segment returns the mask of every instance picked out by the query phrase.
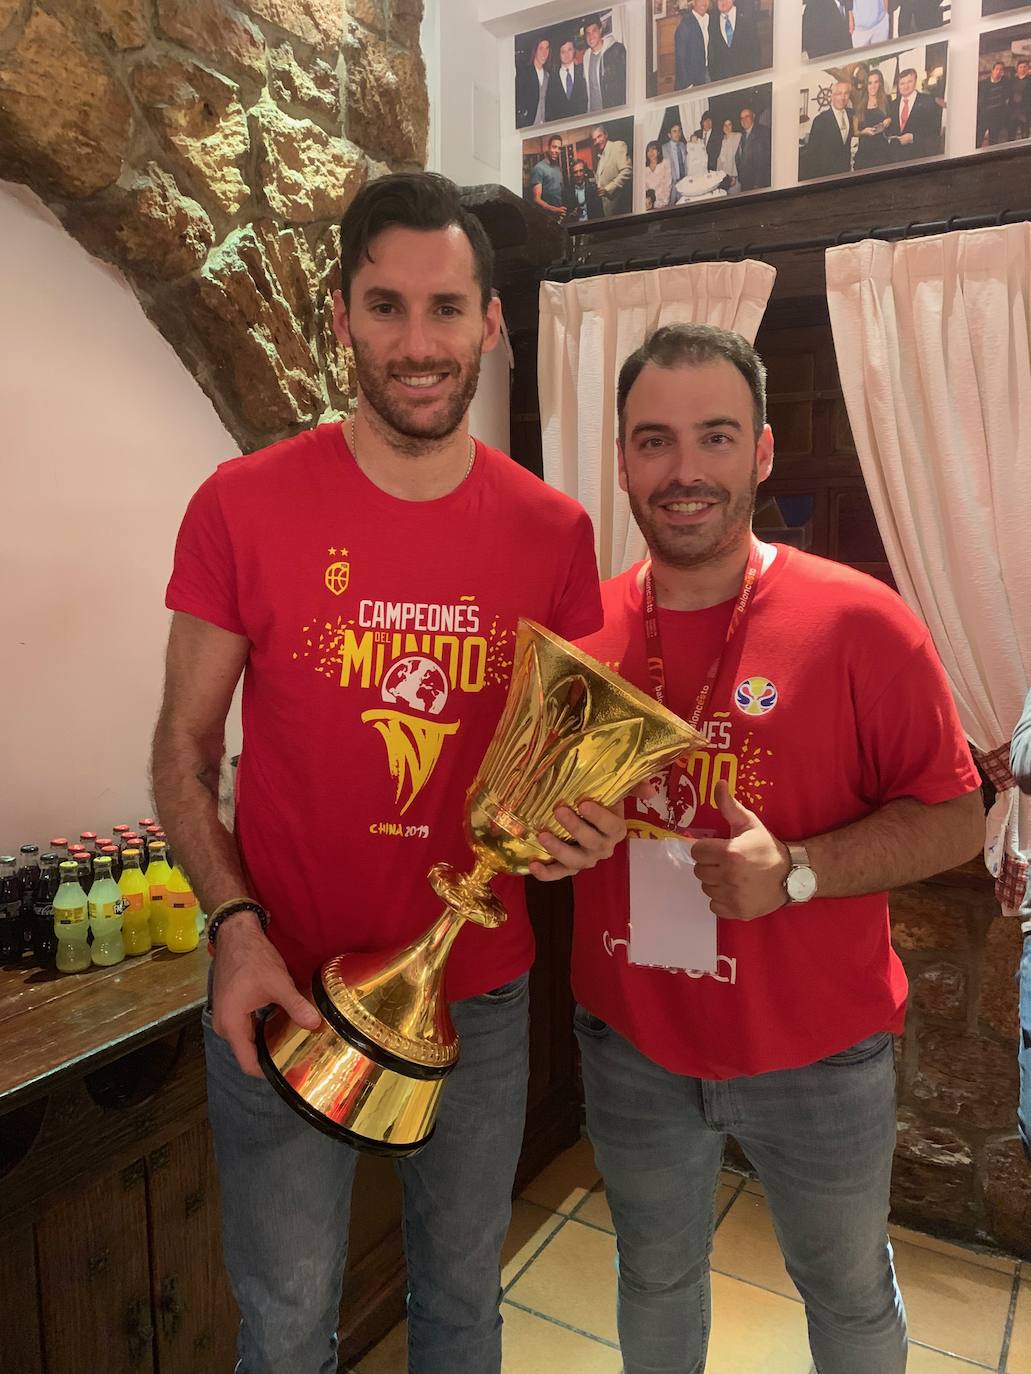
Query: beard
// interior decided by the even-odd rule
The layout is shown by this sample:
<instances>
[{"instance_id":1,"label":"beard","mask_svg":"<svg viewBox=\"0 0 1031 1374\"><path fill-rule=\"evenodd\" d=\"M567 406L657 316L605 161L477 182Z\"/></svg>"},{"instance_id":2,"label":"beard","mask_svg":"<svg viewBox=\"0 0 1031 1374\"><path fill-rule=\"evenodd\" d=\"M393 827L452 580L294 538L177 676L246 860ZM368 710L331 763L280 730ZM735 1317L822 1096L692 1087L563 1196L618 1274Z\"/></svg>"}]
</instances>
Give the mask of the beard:
<instances>
[{"instance_id":1,"label":"beard","mask_svg":"<svg viewBox=\"0 0 1031 1374\"><path fill-rule=\"evenodd\" d=\"M703 484L687 487L675 482L643 501L628 490L629 505L651 554L668 566L683 570L698 567L714 561L739 545L746 533L750 533L758 481L757 469L753 466L748 488L734 495L720 486ZM659 506L672 500L689 501L702 499L719 503L721 508L718 518L701 526L671 527L663 524Z\"/></svg>"},{"instance_id":2,"label":"beard","mask_svg":"<svg viewBox=\"0 0 1031 1374\"><path fill-rule=\"evenodd\" d=\"M446 439L458 429L470 405L477 388L481 363L481 352L478 344L471 348L465 358L431 359L400 359L383 365L375 361L366 350L363 344L352 336L352 345L358 383L366 400L402 451L417 453ZM444 372L455 381L453 390L440 401L430 406L392 394L392 374Z\"/></svg>"}]
</instances>

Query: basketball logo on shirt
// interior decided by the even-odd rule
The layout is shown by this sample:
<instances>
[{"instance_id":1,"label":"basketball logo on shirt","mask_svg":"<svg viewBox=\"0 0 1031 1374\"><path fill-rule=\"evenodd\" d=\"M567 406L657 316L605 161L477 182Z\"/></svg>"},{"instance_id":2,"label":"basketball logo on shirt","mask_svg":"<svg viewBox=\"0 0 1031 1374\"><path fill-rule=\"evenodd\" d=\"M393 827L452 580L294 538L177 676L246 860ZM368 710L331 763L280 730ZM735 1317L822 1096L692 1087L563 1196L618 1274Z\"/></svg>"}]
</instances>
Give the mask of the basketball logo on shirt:
<instances>
[{"instance_id":1,"label":"basketball logo on shirt","mask_svg":"<svg viewBox=\"0 0 1031 1374\"><path fill-rule=\"evenodd\" d=\"M324 578L327 589L337 596L346 591L349 584L350 565L347 559L347 549L338 549L334 547L327 550L331 556L340 555L337 560L329 564L325 571Z\"/></svg>"},{"instance_id":2,"label":"basketball logo on shirt","mask_svg":"<svg viewBox=\"0 0 1031 1374\"><path fill-rule=\"evenodd\" d=\"M778 690L770 679L760 676L754 676L745 679L735 688L734 701L738 710L747 716L758 716L768 714L778 703Z\"/></svg>"}]
</instances>

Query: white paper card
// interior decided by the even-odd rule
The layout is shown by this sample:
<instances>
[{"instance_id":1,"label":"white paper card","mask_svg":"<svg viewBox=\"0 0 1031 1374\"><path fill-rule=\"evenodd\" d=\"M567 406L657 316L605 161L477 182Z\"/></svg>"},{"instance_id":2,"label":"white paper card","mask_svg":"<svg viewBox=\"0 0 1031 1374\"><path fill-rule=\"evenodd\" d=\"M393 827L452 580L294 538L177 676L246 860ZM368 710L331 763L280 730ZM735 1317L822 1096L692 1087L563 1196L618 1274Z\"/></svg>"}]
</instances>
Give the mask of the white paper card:
<instances>
[{"instance_id":1,"label":"white paper card","mask_svg":"<svg viewBox=\"0 0 1031 1374\"><path fill-rule=\"evenodd\" d=\"M630 869L630 932L628 957L631 964L682 970L715 972L717 956L717 921L693 868L690 842L682 839L658 840L630 838L629 843Z\"/></svg>"}]
</instances>

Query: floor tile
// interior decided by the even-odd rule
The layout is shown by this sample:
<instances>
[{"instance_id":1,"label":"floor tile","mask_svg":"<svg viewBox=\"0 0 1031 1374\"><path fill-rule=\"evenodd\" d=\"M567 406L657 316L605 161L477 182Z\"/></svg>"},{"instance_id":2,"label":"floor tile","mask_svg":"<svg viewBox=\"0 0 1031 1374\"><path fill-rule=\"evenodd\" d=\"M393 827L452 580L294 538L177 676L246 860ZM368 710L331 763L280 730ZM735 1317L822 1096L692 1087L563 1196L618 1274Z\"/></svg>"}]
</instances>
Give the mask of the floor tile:
<instances>
[{"instance_id":1,"label":"floor tile","mask_svg":"<svg viewBox=\"0 0 1031 1374\"><path fill-rule=\"evenodd\" d=\"M1009 1306L1012 1283L1009 1275L911 1243L900 1241L894 1245L897 1274L906 1305L910 1336L920 1343L993 1368L998 1364Z\"/></svg>"},{"instance_id":2,"label":"floor tile","mask_svg":"<svg viewBox=\"0 0 1031 1374\"><path fill-rule=\"evenodd\" d=\"M366 1355L360 1363L354 1367L356 1374L406 1374L407 1366L407 1323L403 1321L390 1331L386 1337Z\"/></svg>"},{"instance_id":3,"label":"floor tile","mask_svg":"<svg viewBox=\"0 0 1031 1374\"><path fill-rule=\"evenodd\" d=\"M575 1214L575 1219L599 1227L610 1232L614 1232L614 1226L604 1188L597 1188L589 1193L577 1208Z\"/></svg>"},{"instance_id":4,"label":"floor tile","mask_svg":"<svg viewBox=\"0 0 1031 1374\"><path fill-rule=\"evenodd\" d=\"M1006 1370L1008 1374L1031 1374L1031 1281L1022 1278L1017 1303ZM1026 1273L1029 1266L1025 1266Z\"/></svg>"},{"instance_id":5,"label":"floor tile","mask_svg":"<svg viewBox=\"0 0 1031 1374\"><path fill-rule=\"evenodd\" d=\"M712 1268L721 1273L738 1278L797 1300L797 1291L786 1270L764 1197L742 1191L737 1197L716 1232L711 1259Z\"/></svg>"},{"instance_id":6,"label":"floor tile","mask_svg":"<svg viewBox=\"0 0 1031 1374\"><path fill-rule=\"evenodd\" d=\"M502 1251L501 1281L504 1288L562 1222L560 1215L518 1198L513 1204L512 1220Z\"/></svg>"},{"instance_id":7,"label":"floor tile","mask_svg":"<svg viewBox=\"0 0 1031 1374\"><path fill-rule=\"evenodd\" d=\"M584 1138L555 1159L527 1186L522 1195L523 1199L556 1212L570 1213L600 1178L590 1143Z\"/></svg>"},{"instance_id":8,"label":"floor tile","mask_svg":"<svg viewBox=\"0 0 1031 1374\"><path fill-rule=\"evenodd\" d=\"M910 1342L907 1364L907 1374L974 1374L977 1370L984 1374L984 1366L914 1344Z\"/></svg>"},{"instance_id":9,"label":"floor tile","mask_svg":"<svg viewBox=\"0 0 1031 1374\"><path fill-rule=\"evenodd\" d=\"M589 1374L619 1374L622 1364L619 1352L577 1333L504 1303L501 1308L504 1320L502 1374Z\"/></svg>"},{"instance_id":10,"label":"floor tile","mask_svg":"<svg viewBox=\"0 0 1031 1374\"><path fill-rule=\"evenodd\" d=\"M713 1315L706 1374L783 1374L804 1374L810 1367L806 1321L801 1304L721 1274L712 1274L712 1297Z\"/></svg>"},{"instance_id":11,"label":"floor tile","mask_svg":"<svg viewBox=\"0 0 1031 1374\"><path fill-rule=\"evenodd\" d=\"M614 1236L572 1220L565 1224L526 1272L505 1295L515 1302L591 1334L613 1341L617 1340L615 1314L616 1278Z\"/></svg>"},{"instance_id":12,"label":"floor tile","mask_svg":"<svg viewBox=\"0 0 1031 1374\"><path fill-rule=\"evenodd\" d=\"M1015 1270L1016 1260L1005 1256L984 1252L917 1231L893 1224L889 1226L889 1233L894 1243L896 1239L965 1261L998 1271L1012 1276Z\"/></svg>"}]
</instances>

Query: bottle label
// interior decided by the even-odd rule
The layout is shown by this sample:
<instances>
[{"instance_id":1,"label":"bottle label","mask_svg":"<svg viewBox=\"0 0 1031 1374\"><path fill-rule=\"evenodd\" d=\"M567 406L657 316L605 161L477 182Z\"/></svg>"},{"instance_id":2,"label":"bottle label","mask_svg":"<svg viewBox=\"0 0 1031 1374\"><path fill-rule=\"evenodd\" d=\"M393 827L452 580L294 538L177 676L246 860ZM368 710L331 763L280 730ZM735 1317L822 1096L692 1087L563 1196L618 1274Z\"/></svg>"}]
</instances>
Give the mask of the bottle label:
<instances>
[{"instance_id":1,"label":"bottle label","mask_svg":"<svg viewBox=\"0 0 1031 1374\"><path fill-rule=\"evenodd\" d=\"M114 913L117 915L122 915L128 908L128 903L124 898L120 897L114 902Z\"/></svg>"},{"instance_id":2,"label":"bottle label","mask_svg":"<svg viewBox=\"0 0 1031 1374\"><path fill-rule=\"evenodd\" d=\"M150 899L152 903L163 902L167 899L167 892L165 888L160 886L155 885L150 887Z\"/></svg>"},{"instance_id":3,"label":"bottle label","mask_svg":"<svg viewBox=\"0 0 1031 1374\"><path fill-rule=\"evenodd\" d=\"M142 911L144 903L144 894L141 892L134 892L125 895L122 900L124 904L124 910L131 912Z\"/></svg>"},{"instance_id":4,"label":"bottle label","mask_svg":"<svg viewBox=\"0 0 1031 1374\"><path fill-rule=\"evenodd\" d=\"M91 918L113 918L116 914L120 914L117 910L118 906L118 902L107 902L94 904L91 900L89 904L89 914Z\"/></svg>"},{"instance_id":5,"label":"bottle label","mask_svg":"<svg viewBox=\"0 0 1031 1374\"><path fill-rule=\"evenodd\" d=\"M55 911L55 920L57 924L69 926L84 923L87 919L87 910L84 906L79 908L63 908Z\"/></svg>"}]
</instances>

